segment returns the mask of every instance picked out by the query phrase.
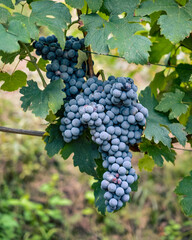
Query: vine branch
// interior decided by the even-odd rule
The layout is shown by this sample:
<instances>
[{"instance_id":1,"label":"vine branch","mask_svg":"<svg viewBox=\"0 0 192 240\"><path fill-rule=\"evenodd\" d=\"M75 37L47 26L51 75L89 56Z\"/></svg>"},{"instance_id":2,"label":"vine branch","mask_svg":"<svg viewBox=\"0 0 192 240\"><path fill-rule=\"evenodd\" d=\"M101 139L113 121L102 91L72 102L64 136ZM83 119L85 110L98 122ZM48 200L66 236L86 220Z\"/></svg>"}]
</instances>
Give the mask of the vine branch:
<instances>
[{"instance_id":1,"label":"vine branch","mask_svg":"<svg viewBox=\"0 0 192 240\"><path fill-rule=\"evenodd\" d=\"M70 28L72 25L79 23L79 20L75 20L77 21L74 21L67 26L67 30L66 28L64 32L65 38L67 33L67 32Z\"/></svg>"},{"instance_id":2,"label":"vine branch","mask_svg":"<svg viewBox=\"0 0 192 240\"><path fill-rule=\"evenodd\" d=\"M0 132L4 132L18 134L29 135L33 136L37 136L42 137L45 132L41 131L26 130L20 129L11 128L5 127L0 126Z\"/></svg>"},{"instance_id":3,"label":"vine branch","mask_svg":"<svg viewBox=\"0 0 192 240\"><path fill-rule=\"evenodd\" d=\"M88 58L87 62L88 66L88 75L91 77L95 76L93 66L93 64L91 52L91 48L89 45L87 48L86 46L86 51ZM78 20L80 23L81 19L80 21L80 15L82 14L81 10L77 9ZM88 32L83 31L84 38L86 37L87 33Z\"/></svg>"},{"instance_id":4,"label":"vine branch","mask_svg":"<svg viewBox=\"0 0 192 240\"><path fill-rule=\"evenodd\" d=\"M19 41L19 42L23 47L24 49L25 47L26 52L27 52L32 64L34 65L42 81L44 88L47 86L46 82L40 70L40 69L37 64L35 59L34 58L31 54L28 48L23 42Z\"/></svg>"},{"instance_id":5,"label":"vine branch","mask_svg":"<svg viewBox=\"0 0 192 240\"><path fill-rule=\"evenodd\" d=\"M0 126L0 132L4 132L18 134L29 135L33 136L37 136L42 137L45 133L46 132L40 131L27 130L19 129L4 127ZM130 149L134 152L140 152L140 150L137 144L136 144L132 146L130 146ZM172 143L176 143L179 141L175 138L170 138L172 139L171 143L174 144ZM188 134L187 137L188 141L192 139L192 134ZM179 150L185 150L189 151L189 149L177 149ZM176 149L178 148L174 148Z\"/></svg>"},{"instance_id":6,"label":"vine branch","mask_svg":"<svg viewBox=\"0 0 192 240\"><path fill-rule=\"evenodd\" d=\"M12 73L13 74L16 70L20 62L20 59L19 59Z\"/></svg>"}]
</instances>

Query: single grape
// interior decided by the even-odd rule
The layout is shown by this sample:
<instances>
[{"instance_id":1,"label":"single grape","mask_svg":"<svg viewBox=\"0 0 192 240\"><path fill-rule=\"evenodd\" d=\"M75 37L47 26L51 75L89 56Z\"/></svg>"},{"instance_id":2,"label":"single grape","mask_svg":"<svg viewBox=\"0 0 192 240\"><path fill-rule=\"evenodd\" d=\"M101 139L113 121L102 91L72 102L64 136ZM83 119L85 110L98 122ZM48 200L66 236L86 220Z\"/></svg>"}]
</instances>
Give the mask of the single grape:
<instances>
[{"instance_id":1,"label":"single grape","mask_svg":"<svg viewBox=\"0 0 192 240\"><path fill-rule=\"evenodd\" d=\"M113 162L114 164L116 160L114 156L110 156L108 159L109 163L113 164Z\"/></svg>"},{"instance_id":2,"label":"single grape","mask_svg":"<svg viewBox=\"0 0 192 240\"><path fill-rule=\"evenodd\" d=\"M134 177L132 175L128 175L127 178L127 180L128 184L132 184L134 181Z\"/></svg>"},{"instance_id":3,"label":"single grape","mask_svg":"<svg viewBox=\"0 0 192 240\"><path fill-rule=\"evenodd\" d=\"M121 186L124 190L128 188L128 183L126 181L122 181Z\"/></svg>"},{"instance_id":4,"label":"single grape","mask_svg":"<svg viewBox=\"0 0 192 240\"><path fill-rule=\"evenodd\" d=\"M117 196L119 196L120 197L124 195L124 189L122 187L118 187L115 192Z\"/></svg>"},{"instance_id":5,"label":"single grape","mask_svg":"<svg viewBox=\"0 0 192 240\"><path fill-rule=\"evenodd\" d=\"M140 112L138 112L135 116L136 121L140 121L139 122L143 120L144 119L144 115Z\"/></svg>"},{"instance_id":6,"label":"single grape","mask_svg":"<svg viewBox=\"0 0 192 240\"><path fill-rule=\"evenodd\" d=\"M118 173L121 175L125 175L127 170L126 169L125 167L121 167L118 169Z\"/></svg>"},{"instance_id":7,"label":"single grape","mask_svg":"<svg viewBox=\"0 0 192 240\"><path fill-rule=\"evenodd\" d=\"M102 180L101 185L102 190L103 189L107 189L107 188L109 184L110 183L106 180Z\"/></svg>"},{"instance_id":8,"label":"single grape","mask_svg":"<svg viewBox=\"0 0 192 240\"><path fill-rule=\"evenodd\" d=\"M109 192L105 192L104 197L104 199L109 200L112 198L112 194Z\"/></svg>"},{"instance_id":9,"label":"single grape","mask_svg":"<svg viewBox=\"0 0 192 240\"><path fill-rule=\"evenodd\" d=\"M111 192L115 192L116 190L116 185L114 183L110 183L108 186L108 191Z\"/></svg>"},{"instance_id":10,"label":"single grape","mask_svg":"<svg viewBox=\"0 0 192 240\"><path fill-rule=\"evenodd\" d=\"M127 169L130 169L131 167L131 162L129 161L124 161L123 163L123 167Z\"/></svg>"},{"instance_id":11,"label":"single grape","mask_svg":"<svg viewBox=\"0 0 192 240\"><path fill-rule=\"evenodd\" d=\"M114 172L118 171L119 167L119 164L115 163L113 164L112 165L112 171L116 171Z\"/></svg>"},{"instance_id":12,"label":"single grape","mask_svg":"<svg viewBox=\"0 0 192 240\"><path fill-rule=\"evenodd\" d=\"M117 205L117 200L113 198L109 200L109 205L112 207L116 207Z\"/></svg>"}]
</instances>

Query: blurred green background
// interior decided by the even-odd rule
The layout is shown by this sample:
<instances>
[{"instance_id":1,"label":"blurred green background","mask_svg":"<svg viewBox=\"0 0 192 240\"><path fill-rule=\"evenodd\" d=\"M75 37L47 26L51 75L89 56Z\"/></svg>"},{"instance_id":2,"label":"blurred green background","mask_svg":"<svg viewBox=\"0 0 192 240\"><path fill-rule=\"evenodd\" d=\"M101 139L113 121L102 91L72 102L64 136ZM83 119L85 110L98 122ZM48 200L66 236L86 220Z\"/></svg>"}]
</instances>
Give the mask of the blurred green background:
<instances>
[{"instance_id":1,"label":"blurred green background","mask_svg":"<svg viewBox=\"0 0 192 240\"><path fill-rule=\"evenodd\" d=\"M94 180L85 174L81 174L78 169L73 166L72 155L66 162L59 156L49 159L44 150L44 144L40 137L27 136L4 133L0 132L0 240L74 240L146 240L179 240L192 239L192 220L185 217L181 211L177 198L173 191L178 182L191 170L191 157L190 152L178 150L175 165L166 162L163 168L155 167L152 173L140 172L137 166L138 159L143 155L135 152L133 158L133 165L140 177L138 192L132 194L131 201L126 207L116 213L108 214L104 217L98 214L94 206L94 196L90 186ZM19 90L12 93L0 91L0 126L43 131L46 127L47 123L39 118L35 118L31 112L24 113L21 108L20 95ZM133 78L140 91L145 88L154 77L156 72L163 70L163 67L151 66L136 66L121 59L110 57L93 55L95 72L101 69L105 70L105 75L128 76ZM39 82L39 78L36 72L28 72L27 68L28 79L33 79ZM16 61L11 65L6 65L3 69L11 73L18 62ZM83 37L75 27L70 31L75 36ZM16 69L25 69L26 61L21 61ZM181 62L186 62L185 54L180 52L179 57ZM42 29L42 35L48 35L47 29Z\"/></svg>"}]
</instances>

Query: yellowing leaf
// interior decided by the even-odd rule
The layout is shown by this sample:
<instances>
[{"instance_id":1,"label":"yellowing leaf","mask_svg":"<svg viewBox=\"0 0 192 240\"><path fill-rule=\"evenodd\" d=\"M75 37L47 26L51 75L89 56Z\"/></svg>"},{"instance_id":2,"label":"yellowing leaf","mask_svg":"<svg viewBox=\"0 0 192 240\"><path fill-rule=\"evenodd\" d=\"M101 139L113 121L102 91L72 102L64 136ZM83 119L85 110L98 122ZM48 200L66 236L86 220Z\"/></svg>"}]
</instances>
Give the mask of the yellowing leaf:
<instances>
[{"instance_id":1,"label":"yellowing leaf","mask_svg":"<svg viewBox=\"0 0 192 240\"><path fill-rule=\"evenodd\" d=\"M155 165L154 161L149 155L145 154L143 158L139 159L138 166L141 172L142 170L143 169L150 172L152 171Z\"/></svg>"},{"instance_id":2,"label":"yellowing leaf","mask_svg":"<svg viewBox=\"0 0 192 240\"><path fill-rule=\"evenodd\" d=\"M76 66L75 67L79 69L79 68L83 68L82 67L83 62L86 62L88 59L87 54L84 52L80 50L78 50L78 61Z\"/></svg>"},{"instance_id":3,"label":"yellowing leaf","mask_svg":"<svg viewBox=\"0 0 192 240\"><path fill-rule=\"evenodd\" d=\"M1 87L2 90L9 91L14 91L21 87L25 86L27 82L27 76L24 72L17 70L19 71L15 71L12 75L10 75L7 73L0 73L0 81L4 81L3 85Z\"/></svg>"}]
</instances>

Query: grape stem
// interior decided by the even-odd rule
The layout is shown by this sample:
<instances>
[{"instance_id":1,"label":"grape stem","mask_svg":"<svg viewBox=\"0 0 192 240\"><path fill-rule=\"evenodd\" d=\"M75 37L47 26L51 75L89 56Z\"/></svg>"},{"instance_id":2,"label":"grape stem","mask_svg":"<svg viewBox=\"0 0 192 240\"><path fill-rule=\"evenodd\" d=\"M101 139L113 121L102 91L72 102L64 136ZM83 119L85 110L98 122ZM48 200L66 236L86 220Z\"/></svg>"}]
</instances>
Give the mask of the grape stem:
<instances>
[{"instance_id":1,"label":"grape stem","mask_svg":"<svg viewBox=\"0 0 192 240\"><path fill-rule=\"evenodd\" d=\"M79 23L79 20L75 20L77 21L74 21L67 26L67 29L65 29L64 34L64 35L66 39L67 32L70 28L72 25Z\"/></svg>"},{"instance_id":2,"label":"grape stem","mask_svg":"<svg viewBox=\"0 0 192 240\"><path fill-rule=\"evenodd\" d=\"M40 69L37 64L35 59L31 54L27 46L23 42L19 41L19 42L24 49L25 47L26 52L27 52L32 64L34 65L42 81L43 85L43 86L45 89L47 85L45 80L40 70Z\"/></svg>"},{"instance_id":3,"label":"grape stem","mask_svg":"<svg viewBox=\"0 0 192 240\"><path fill-rule=\"evenodd\" d=\"M88 58L87 62L88 66L88 71L89 69L88 75L91 77L95 76L93 66L92 56L90 52L91 52L91 47L89 46L85 48L87 49L86 50ZM81 10L77 9L78 21L80 21L80 17L82 13ZM84 38L86 37L87 33L88 32L83 31Z\"/></svg>"},{"instance_id":4,"label":"grape stem","mask_svg":"<svg viewBox=\"0 0 192 240\"><path fill-rule=\"evenodd\" d=\"M104 70L102 68L101 71L100 69L96 75L98 78L99 76L100 75L101 75L103 83L106 79L105 80Z\"/></svg>"},{"instance_id":5,"label":"grape stem","mask_svg":"<svg viewBox=\"0 0 192 240\"><path fill-rule=\"evenodd\" d=\"M29 135L33 136L37 136L42 137L45 133L46 132L40 131L27 130L19 129L4 127L0 126L0 132L4 132L18 134ZM132 150L134 152L140 152L140 150L137 144L136 144L132 146L130 146L130 150ZM171 144L176 143L179 141L175 138L171 138L172 142L173 143ZM187 139L188 141L192 139L192 134L188 134L187 137ZM177 149L180 150L189 151L188 149ZM174 148L176 149L178 148Z\"/></svg>"},{"instance_id":6,"label":"grape stem","mask_svg":"<svg viewBox=\"0 0 192 240\"><path fill-rule=\"evenodd\" d=\"M19 60L16 65L12 73L13 74L16 70L20 62L20 60Z\"/></svg>"}]
</instances>

